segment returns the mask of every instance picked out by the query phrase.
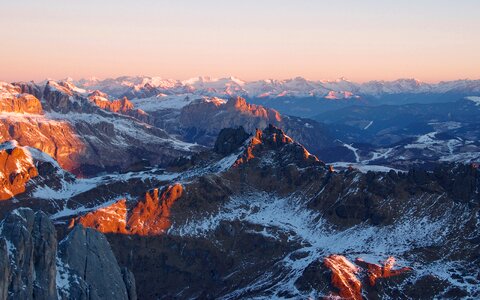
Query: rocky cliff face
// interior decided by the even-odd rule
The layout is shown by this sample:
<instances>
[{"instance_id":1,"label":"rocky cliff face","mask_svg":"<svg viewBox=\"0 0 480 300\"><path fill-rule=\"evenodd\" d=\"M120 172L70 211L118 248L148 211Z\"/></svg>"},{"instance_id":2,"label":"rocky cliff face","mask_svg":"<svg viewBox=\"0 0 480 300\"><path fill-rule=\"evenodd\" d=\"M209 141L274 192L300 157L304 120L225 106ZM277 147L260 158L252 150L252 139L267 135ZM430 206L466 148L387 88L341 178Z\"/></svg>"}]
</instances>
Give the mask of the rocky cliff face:
<instances>
[{"instance_id":1,"label":"rocky cliff face","mask_svg":"<svg viewBox=\"0 0 480 300\"><path fill-rule=\"evenodd\" d=\"M7 263L2 267L5 271L3 277L3 281L0 285L7 287L6 297L1 299L57 299L56 282L56 255L57 245L55 228L46 215L42 213L35 213L28 209L19 209L10 214L1 224L1 237L4 242L4 249L0 251L4 253L4 263Z\"/></svg>"},{"instance_id":2,"label":"rocky cliff face","mask_svg":"<svg viewBox=\"0 0 480 300\"><path fill-rule=\"evenodd\" d=\"M182 195L183 189L180 183L169 187L160 192L157 188L145 195L145 199L136 203L127 210L127 201L123 199L113 204L82 216L76 221L86 227L92 227L104 233L117 233L133 235L149 236L159 235L165 233L170 227L172 223L170 217L172 206Z\"/></svg>"},{"instance_id":3,"label":"rocky cliff face","mask_svg":"<svg viewBox=\"0 0 480 300\"><path fill-rule=\"evenodd\" d=\"M29 209L17 209L7 216L0 224L0 299L119 299L132 300L136 299L135 282L131 273L127 269L121 270L106 239L102 234L90 229L85 229L80 226L75 227L59 245L57 250L57 240L55 228L47 215L42 212L34 212Z\"/></svg>"},{"instance_id":4,"label":"rocky cliff face","mask_svg":"<svg viewBox=\"0 0 480 300\"><path fill-rule=\"evenodd\" d=\"M65 121L58 121L50 120L46 118L32 115L26 115L21 117L14 117L6 116L0 120L0 132L3 141L12 140L16 140L20 145L37 148L55 158L66 170L73 171L77 169L81 166L81 158L84 154L87 148L82 138L77 135L73 126L69 123Z\"/></svg>"},{"instance_id":5,"label":"rocky cliff face","mask_svg":"<svg viewBox=\"0 0 480 300\"><path fill-rule=\"evenodd\" d=\"M41 103L39 99L34 95L27 92L31 90L28 88L11 84L5 83L0 83L0 112L14 113L25 114L23 113L34 114L40 114L43 112Z\"/></svg>"},{"instance_id":6,"label":"rocky cliff face","mask_svg":"<svg viewBox=\"0 0 480 300\"><path fill-rule=\"evenodd\" d=\"M126 269L122 275L122 270L119 266L107 240L103 235L92 229L86 229L81 226L76 226L69 234L59 245L59 275L60 279L59 294L61 299L115 299L134 300L129 297L135 297L135 285L133 279L128 270ZM123 280L127 278L127 283Z\"/></svg>"},{"instance_id":7,"label":"rocky cliff face","mask_svg":"<svg viewBox=\"0 0 480 300\"><path fill-rule=\"evenodd\" d=\"M30 94L23 94L20 87L9 85L5 85L0 88L1 89L0 96L0 112L15 113L43 114L42 106L40 100L34 96Z\"/></svg>"},{"instance_id":8,"label":"rocky cliff face","mask_svg":"<svg viewBox=\"0 0 480 300\"><path fill-rule=\"evenodd\" d=\"M0 145L0 200L6 200L18 194L25 192L27 182L38 175L38 171L28 150L28 149L21 147L14 141L10 141Z\"/></svg>"}]
</instances>

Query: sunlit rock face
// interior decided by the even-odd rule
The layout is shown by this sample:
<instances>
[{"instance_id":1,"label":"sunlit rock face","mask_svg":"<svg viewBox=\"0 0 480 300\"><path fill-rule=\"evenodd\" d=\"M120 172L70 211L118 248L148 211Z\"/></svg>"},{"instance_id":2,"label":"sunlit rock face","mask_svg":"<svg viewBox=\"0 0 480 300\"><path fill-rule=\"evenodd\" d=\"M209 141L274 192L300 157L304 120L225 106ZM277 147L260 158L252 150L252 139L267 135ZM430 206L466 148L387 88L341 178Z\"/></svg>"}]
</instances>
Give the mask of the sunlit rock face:
<instances>
[{"instance_id":1,"label":"sunlit rock face","mask_svg":"<svg viewBox=\"0 0 480 300\"><path fill-rule=\"evenodd\" d=\"M0 113L37 114L42 114L43 112L42 106L40 100L33 95L29 94L23 92L21 87L6 83L0 83Z\"/></svg>"},{"instance_id":2,"label":"sunlit rock face","mask_svg":"<svg viewBox=\"0 0 480 300\"><path fill-rule=\"evenodd\" d=\"M143 122L148 123L153 123L153 118L142 110L135 108L133 103L125 97L111 101L108 99L108 95L97 90L88 95L89 100L93 102L97 106L104 110L131 116Z\"/></svg>"},{"instance_id":3,"label":"sunlit rock face","mask_svg":"<svg viewBox=\"0 0 480 300\"><path fill-rule=\"evenodd\" d=\"M215 98L198 100L183 108L181 112L180 119L182 126L187 127L196 127L208 130L207 131L216 133L223 128L238 126L243 126L247 132L254 132L256 128L265 128L269 123L278 124L282 120L280 115L277 111L259 106L246 103L245 99L239 97L233 98L227 101Z\"/></svg>"},{"instance_id":4,"label":"sunlit rock face","mask_svg":"<svg viewBox=\"0 0 480 300\"><path fill-rule=\"evenodd\" d=\"M34 96L27 94L21 94L11 97L4 97L0 98L0 112L19 113L24 113L39 114L43 113L42 107L40 101Z\"/></svg>"},{"instance_id":5,"label":"sunlit rock face","mask_svg":"<svg viewBox=\"0 0 480 300\"><path fill-rule=\"evenodd\" d=\"M28 150L18 146L18 144L14 141L10 142L7 142L0 145L0 200L6 200L18 194L25 192L26 184L29 180L39 175L37 168L36 168Z\"/></svg>"},{"instance_id":6,"label":"sunlit rock face","mask_svg":"<svg viewBox=\"0 0 480 300\"><path fill-rule=\"evenodd\" d=\"M48 154L56 159L62 167L67 170L71 171L79 167L79 155L85 151L85 147L76 134L72 125L65 121L60 121L52 120L45 116L41 101L34 96L22 92L40 93L39 87L31 83L20 83L13 85L2 83L0 86L0 109L2 113L0 120L0 142L12 140L16 140L19 145L34 147ZM53 93L59 98L64 94L67 98L72 95L71 91L59 85L55 85L55 90L53 87L46 89Z\"/></svg>"},{"instance_id":7,"label":"sunlit rock face","mask_svg":"<svg viewBox=\"0 0 480 300\"><path fill-rule=\"evenodd\" d=\"M62 167L68 171L72 171L79 167L81 155L85 152L86 148L84 144L79 138L71 124L63 121L53 121L43 117L31 116L26 115L20 118L12 116L3 116L0 120L0 133L3 141L10 140L16 140L20 145L34 147L46 153L55 158Z\"/></svg>"},{"instance_id":8,"label":"sunlit rock face","mask_svg":"<svg viewBox=\"0 0 480 300\"><path fill-rule=\"evenodd\" d=\"M255 135L252 139L241 157L236 161L235 166L249 161L261 153L264 154L268 151L275 151L282 152L285 159L292 163L297 163L298 166L313 165L319 163L318 158L308 152L304 147L297 143L296 143L280 129L270 124L264 131L257 129Z\"/></svg>"},{"instance_id":9,"label":"sunlit rock face","mask_svg":"<svg viewBox=\"0 0 480 300\"><path fill-rule=\"evenodd\" d=\"M355 260L355 264L351 262L345 257L341 255L331 255L323 259L324 264L331 272L331 284L337 291L330 294L328 298L340 297L342 299L352 299L359 300L363 299L362 294L363 287L362 282L367 282L371 287L375 286L377 279L385 279L413 271L408 267L404 267L397 269L393 269L395 264L395 257L390 257L381 265L374 263L367 262L359 258Z\"/></svg>"},{"instance_id":10,"label":"sunlit rock face","mask_svg":"<svg viewBox=\"0 0 480 300\"><path fill-rule=\"evenodd\" d=\"M381 265L367 262L362 259L356 259L355 263L366 269L370 285L375 286L377 279L388 278L393 276L397 276L407 272L411 271L412 269L408 267L404 267L397 269L393 269L395 265L396 261L394 257L390 257Z\"/></svg>"},{"instance_id":11,"label":"sunlit rock face","mask_svg":"<svg viewBox=\"0 0 480 300\"><path fill-rule=\"evenodd\" d=\"M145 199L137 202L134 206L129 209L126 199L120 200L110 205L87 214L81 217L76 221L86 227L94 228L104 233L116 233L146 236L164 234L172 225L170 218L172 205L182 196L183 190L181 184L175 184L160 192L157 188L146 194Z\"/></svg>"},{"instance_id":12,"label":"sunlit rock face","mask_svg":"<svg viewBox=\"0 0 480 300\"><path fill-rule=\"evenodd\" d=\"M361 300L362 298L361 289L362 291L362 285L360 281L357 277L357 273L359 273L359 268L354 265L343 256L339 255L332 255L325 258L324 263L332 272L332 285L338 289L338 295L332 292L332 296L338 296L342 299L348 299Z\"/></svg>"}]
</instances>

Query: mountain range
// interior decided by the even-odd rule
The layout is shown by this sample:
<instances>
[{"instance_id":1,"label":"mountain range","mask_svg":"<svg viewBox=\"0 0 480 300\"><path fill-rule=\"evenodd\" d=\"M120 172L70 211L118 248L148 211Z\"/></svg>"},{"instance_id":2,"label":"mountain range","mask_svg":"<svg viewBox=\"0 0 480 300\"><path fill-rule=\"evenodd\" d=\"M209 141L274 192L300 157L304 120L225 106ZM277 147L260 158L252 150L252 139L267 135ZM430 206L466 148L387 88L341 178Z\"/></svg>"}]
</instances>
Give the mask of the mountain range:
<instances>
[{"instance_id":1,"label":"mountain range","mask_svg":"<svg viewBox=\"0 0 480 300\"><path fill-rule=\"evenodd\" d=\"M234 77L219 79L201 77L183 81L148 77L121 77L103 80L96 79L0 83L0 217L5 218L0 224L0 299L401 299L475 299L480 297L480 143L480 81L464 80L431 84L410 80L382 81L359 84L342 79L335 81L309 81L302 78L245 82Z\"/></svg>"}]
</instances>

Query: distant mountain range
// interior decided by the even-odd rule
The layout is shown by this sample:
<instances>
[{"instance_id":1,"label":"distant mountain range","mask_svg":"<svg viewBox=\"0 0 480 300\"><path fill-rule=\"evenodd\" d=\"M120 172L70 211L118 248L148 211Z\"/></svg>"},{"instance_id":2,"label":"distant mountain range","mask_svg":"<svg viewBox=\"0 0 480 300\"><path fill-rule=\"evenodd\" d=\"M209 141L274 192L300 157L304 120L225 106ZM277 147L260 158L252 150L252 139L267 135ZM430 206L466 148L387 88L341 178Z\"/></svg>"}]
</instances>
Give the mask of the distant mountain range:
<instances>
[{"instance_id":1,"label":"distant mountain range","mask_svg":"<svg viewBox=\"0 0 480 300\"><path fill-rule=\"evenodd\" d=\"M220 78L204 77L197 77L186 80L165 79L158 77L136 76L125 76L112 79L99 80L95 78L76 80L69 78L65 81L71 81L76 85L86 89L101 90L118 97L125 95L138 95L147 94L152 92L169 94L190 93L213 96L236 95L249 98L313 97L328 99L352 99L362 96L381 96L387 94L401 94L444 93L455 92L475 94L480 93L480 80L461 80L440 82L432 84L419 81L415 79L400 79L393 81L371 81L363 83L355 83L342 78L331 81L314 81L299 77L283 80L268 79L255 81L244 81L235 77Z\"/></svg>"}]
</instances>

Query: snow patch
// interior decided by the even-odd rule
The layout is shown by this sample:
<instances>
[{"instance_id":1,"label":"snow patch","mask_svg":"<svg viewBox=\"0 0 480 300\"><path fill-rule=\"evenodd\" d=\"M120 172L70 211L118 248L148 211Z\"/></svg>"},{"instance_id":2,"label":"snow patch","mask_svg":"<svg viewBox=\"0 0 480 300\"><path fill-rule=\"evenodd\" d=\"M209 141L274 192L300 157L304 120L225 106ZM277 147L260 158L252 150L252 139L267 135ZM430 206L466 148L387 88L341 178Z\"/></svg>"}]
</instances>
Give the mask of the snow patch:
<instances>
[{"instance_id":1,"label":"snow patch","mask_svg":"<svg viewBox=\"0 0 480 300\"><path fill-rule=\"evenodd\" d=\"M478 106L480 106L480 97L478 96L471 96L464 98L473 102Z\"/></svg>"}]
</instances>

